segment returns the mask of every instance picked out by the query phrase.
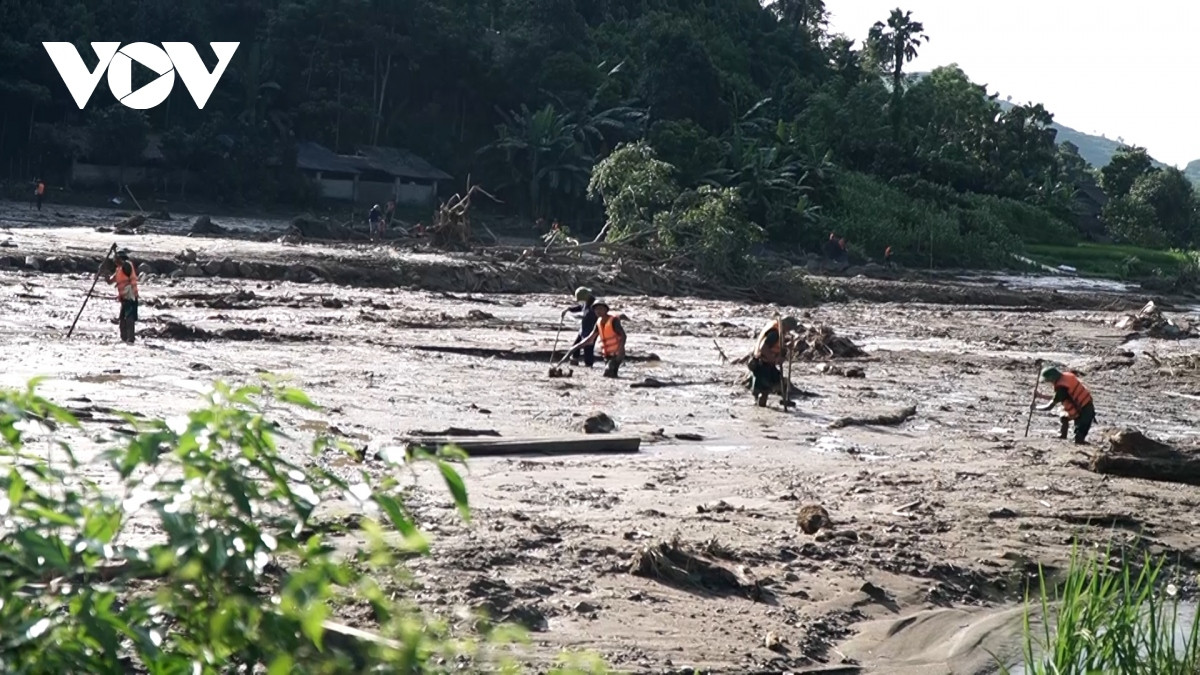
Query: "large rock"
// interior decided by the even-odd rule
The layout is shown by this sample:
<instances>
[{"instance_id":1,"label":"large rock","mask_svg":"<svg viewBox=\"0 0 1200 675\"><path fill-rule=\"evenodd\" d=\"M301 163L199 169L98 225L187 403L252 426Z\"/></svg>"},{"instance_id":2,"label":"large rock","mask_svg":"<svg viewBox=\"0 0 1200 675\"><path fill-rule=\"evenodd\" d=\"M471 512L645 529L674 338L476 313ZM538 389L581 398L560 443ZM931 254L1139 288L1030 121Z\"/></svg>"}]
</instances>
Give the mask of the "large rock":
<instances>
[{"instance_id":1,"label":"large rock","mask_svg":"<svg viewBox=\"0 0 1200 675\"><path fill-rule=\"evenodd\" d=\"M828 513L824 507L817 505L806 505L800 509L797 518L798 525L805 534L816 534L820 529L829 527L833 524Z\"/></svg>"},{"instance_id":2,"label":"large rock","mask_svg":"<svg viewBox=\"0 0 1200 675\"><path fill-rule=\"evenodd\" d=\"M604 434L611 433L616 430L616 425L613 419L603 412L597 412L586 418L584 426L584 432L590 434Z\"/></svg>"},{"instance_id":3,"label":"large rock","mask_svg":"<svg viewBox=\"0 0 1200 675\"><path fill-rule=\"evenodd\" d=\"M223 235L228 233L227 229L211 222L210 216L204 216L199 216L194 222L189 233L191 235Z\"/></svg>"}]
</instances>

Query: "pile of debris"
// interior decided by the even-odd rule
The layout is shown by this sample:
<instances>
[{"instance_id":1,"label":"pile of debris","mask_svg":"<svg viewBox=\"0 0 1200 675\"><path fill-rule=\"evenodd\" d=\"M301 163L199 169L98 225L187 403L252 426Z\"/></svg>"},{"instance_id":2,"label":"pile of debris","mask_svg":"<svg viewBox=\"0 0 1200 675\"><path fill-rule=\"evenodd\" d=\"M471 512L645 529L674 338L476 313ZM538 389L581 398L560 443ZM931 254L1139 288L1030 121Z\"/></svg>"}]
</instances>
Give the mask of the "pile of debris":
<instances>
[{"instance_id":1,"label":"pile of debris","mask_svg":"<svg viewBox=\"0 0 1200 675\"><path fill-rule=\"evenodd\" d=\"M1118 329L1136 332L1148 337L1164 339L1181 339L1194 337L1195 333L1190 325L1185 322L1177 322L1167 317L1154 301L1149 301L1144 307L1135 314L1126 315L1117 321L1116 325Z\"/></svg>"},{"instance_id":2,"label":"pile of debris","mask_svg":"<svg viewBox=\"0 0 1200 675\"><path fill-rule=\"evenodd\" d=\"M1098 452L1089 460L1088 469L1097 473L1156 481L1200 485L1200 449L1194 447L1180 448L1148 437L1137 429L1119 429L1108 437L1109 448Z\"/></svg>"},{"instance_id":3,"label":"pile of debris","mask_svg":"<svg viewBox=\"0 0 1200 675\"><path fill-rule=\"evenodd\" d=\"M477 185L471 185L468 177L468 185L465 194L456 194L449 199L441 203L434 215L429 232L432 244L441 248L455 250L468 250L472 234L470 213L471 199L475 193L480 193L496 202L501 203L498 199Z\"/></svg>"},{"instance_id":4,"label":"pile of debris","mask_svg":"<svg viewBox=\"0 0 1200 675\"><path fill-rule=\"evenodd\" d=\"M848 338L837 335L833 329L826 325L816 325L807 328L801 325L787 337L790 355L797 360L805 360L809 361L843 359L855 359L867 356L866 352ZM732 362L736 364L747 364L753 356L752 352Z\"/></svg>"}]
</instances>

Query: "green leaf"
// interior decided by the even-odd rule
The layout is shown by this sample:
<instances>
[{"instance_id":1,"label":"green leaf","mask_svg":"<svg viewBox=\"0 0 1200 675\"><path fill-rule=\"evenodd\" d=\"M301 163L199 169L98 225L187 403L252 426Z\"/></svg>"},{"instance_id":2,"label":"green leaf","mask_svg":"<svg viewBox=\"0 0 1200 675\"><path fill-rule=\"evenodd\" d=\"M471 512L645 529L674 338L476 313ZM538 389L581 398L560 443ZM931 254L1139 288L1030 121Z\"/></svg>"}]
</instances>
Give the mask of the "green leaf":
<instances>
[{"instance_id":1,"label":"green leaf","mask_svg":"<svg viewBox=\"0 0 1200 675\"><path fill-rule=\"evenodd\" d=\"M469 521L470 519L470 512L466 487L462 478L454 468L447 462L439 460L437 466L443 477L459 512L463 519Z\"/></svg>"},{"instance_id":2,"label":"green leaf","mask_svg":"<svg viewBox=\"0 0 1200 675\"><path fill-rule=\"evenodd\" d=\"M323 624L327 616L328 610L323 604L314 603L306 607L304 614L301 620L301 626L303 634L309 638L321 650L324 630Z\"/></svg>"},{"instance_id":3,"label":"green leaf","mask_svg":"<svg viewBox=\"0 0 1200 675\"><path fill-rule=\"evenodd\" d=\"M293 667L293 659L287 654L281 654L274 659L268 669L267 675L290 675Z\"/></svg>"},{"instance_id":4,"label":"green leaf","mask_svg":"<svg viewBox=\"0 0 1200 675\"><path fill-rule=\"evenodd\" d=\"M24 479L16 469L10 470L10 483L8 493L8 497L12 508L17 508L21 503L25 493L26 483Z\"/></svg>"},{"instance_id":5,"label":"green leaf","mask_svg":"<svg viewBox=\"0 0 1200 675\"><path fill-rule=\"evenodd\" d=\"M277 398L281 401L309 409L319 409L319 406L313 403L303 391L295 388L282 388L277 393Z\"/></svg>"},{"instance_id":6,"label":"green leaf","mask_svg":"<svg viewBox=\"0 0 1200 675\"><path fill-rule=\"evenodd\" d=\"M122 524L122 513L118 510L98 507L87 511L83 532L84 538L96 540L102 543L110 543Z\"/></svg>"}]
</instances>

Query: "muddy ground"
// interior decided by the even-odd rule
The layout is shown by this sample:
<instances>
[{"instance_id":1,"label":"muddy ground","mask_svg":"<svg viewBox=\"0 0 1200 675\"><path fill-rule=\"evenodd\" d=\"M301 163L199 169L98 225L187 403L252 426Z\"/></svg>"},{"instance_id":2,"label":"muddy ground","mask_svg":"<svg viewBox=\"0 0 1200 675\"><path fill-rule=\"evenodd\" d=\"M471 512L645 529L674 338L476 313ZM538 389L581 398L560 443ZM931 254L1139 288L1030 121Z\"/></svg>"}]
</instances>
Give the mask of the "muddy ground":
<instances>
[{"instance_id":1,"label":"muddy ground","mask_svg":"<svg viewBox=\"0 0 1200 675\"><path fill-rule=\"evenodd\" d=\"M292 376L328 414L286 412L280 421L297 434L297 455L314 433L332 431L368 451L362 465L335 456L318 459L345 471L394 472L372 456L418 431L460 427L493 430L505 439L580 434L587 415L601 410L643 443L638 455L475 458L468 469L473 522L461 523L436 476L419 471L411 508L435 542L432 556L413 563L418 601L450 617L461 606L481 608L531 628L530 662L544 667L563 649L596 651L623 672L994 673L992 653L1011 654L1021 618L1015 603L1038 563L1061 569L1077 539L1089 545L1110 541L1170 554L1188 569L1198 567L1197 488L1099 476L1082 467L1083 451L1057 439L1057 419L1035 414L1029 439L1023 436L1037 357L1080 369L1097 400L1096 443L1112 428L1135 425L1167 441L1195 437L1200 377L1176 358L1197 352L1197 342L1139 339L1113 327L1121 309L1142 305L1146 295L1118 287L1044 288L1046 281L1018 279L825 279L841 300L795 309L804 324L826 324L866 349L867 357L835 364L866 375L849 378L818 363L796 363L796 385L807 393L792 412L756 408L738 382L745 367L722 362L718 346L732 359L744 355L774 306L694 297L610 296L627 321L631 362L615 382L580 367L571 378L549 380L546 364L495 350L549 350L571 287L593 281L591 270L564 266L536 293L492 293L479 278L533 284L539 265L377 246L186 238L170 228L118 237L138 257L160 264L190 247L199 261L232 261L213 276L155 273L143 280L139 344L120 344L107 291L87 307L71 340L64 338L104 250L118 235L94 230L109 214L75 210L66 226L0 205L0 296L5 386L19 386L35 375L50 376L41 393L77 409L114 407L160 418L188 411L213 380L243 381L265 371ZM674 554L670 543L723 569L693 585L631 573L644 551ZM897 426L829 428L838 418L890 411L916 404L917 416ZM809 503L825 507L833 524L812 536L799 530L796 513ZM120 422L95 414L77 441L85 450ZM382 270L374 282L355 286L349 267ZM446 345L494 351L463 355L422 348ZM328 505L329 518L353 512L347 503ZM1170 299L1178 315L1188 314L1186 300ZM649 377L673 386L634 387ZM299 264L316 272L285 278ZM71 258L65 269L46 260Z\"/></svg>"}]
</instances>

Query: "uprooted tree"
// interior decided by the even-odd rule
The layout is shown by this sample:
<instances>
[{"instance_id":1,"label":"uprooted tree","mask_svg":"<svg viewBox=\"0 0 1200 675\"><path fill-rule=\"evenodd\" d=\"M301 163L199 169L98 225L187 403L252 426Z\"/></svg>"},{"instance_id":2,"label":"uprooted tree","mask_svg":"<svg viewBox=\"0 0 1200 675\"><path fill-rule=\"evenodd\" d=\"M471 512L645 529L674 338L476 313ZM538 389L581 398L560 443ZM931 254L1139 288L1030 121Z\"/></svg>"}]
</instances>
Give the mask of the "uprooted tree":
<instances>
[{"instance_id":1,"label":"uprooted tree","mask_svg":"<svg viewBox=\"0 0 1200 675\"><path fill-rule=\"evenodd\" d=\"M701 186L695 189L681 190L674 180L675 167L656 158L653 150L645 141L620 146L607 158L597 165L589 184L588 195L603 202L606 213L606 223L601 233L605 243L614 248L633 244L656 260L689 264L702 273L719 279L732 280L747 277L754 267L750 253L751 247L763 239L762 228L748 220L743 212L740 197L735 189Z\"/></svg>"}]
</instances>

